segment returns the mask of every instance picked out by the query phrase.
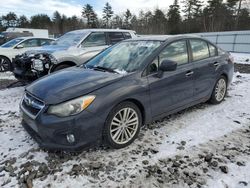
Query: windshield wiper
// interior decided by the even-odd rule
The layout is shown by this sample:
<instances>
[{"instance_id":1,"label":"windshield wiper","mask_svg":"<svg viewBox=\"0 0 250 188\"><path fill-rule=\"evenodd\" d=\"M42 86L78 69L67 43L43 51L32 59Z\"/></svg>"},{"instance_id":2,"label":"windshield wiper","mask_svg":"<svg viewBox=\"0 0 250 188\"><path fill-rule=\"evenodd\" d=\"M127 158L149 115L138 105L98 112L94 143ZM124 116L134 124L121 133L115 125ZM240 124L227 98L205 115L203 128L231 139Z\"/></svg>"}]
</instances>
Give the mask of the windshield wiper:
<instances>
[{"instance_id":1,"label":"windshield wiper","mask_svg":"<svg viewBox=\"0 0 250 188\"><path fill-rule=\"evenodd\" d=\"M105 71L113 73L115 73L119 74L120 73L110 68L100 66L96 66L92 68L95 70L98 70Z\"/></svg>"}]
</instances>

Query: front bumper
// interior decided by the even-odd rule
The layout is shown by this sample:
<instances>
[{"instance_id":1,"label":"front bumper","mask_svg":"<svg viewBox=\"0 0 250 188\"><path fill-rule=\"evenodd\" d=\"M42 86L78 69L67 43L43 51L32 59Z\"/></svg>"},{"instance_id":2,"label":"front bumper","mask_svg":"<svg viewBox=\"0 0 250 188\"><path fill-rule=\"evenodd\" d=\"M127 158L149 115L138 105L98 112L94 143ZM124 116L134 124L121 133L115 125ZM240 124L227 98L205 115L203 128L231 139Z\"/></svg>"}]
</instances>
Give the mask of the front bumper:
<instances>
[{"instance_id":1,"label":"front bumper","mask_svg":"<svg viewBox=\"0 0 250 188\"><path fill-rule=\"evenodd\" d=\"M32 65L32 57L28 57L24 56L25 57L18 56L12 60L13 70L13 72L15 76L18 80L25 81L33 81L39 78L40 77L47 75L48 73L49 68L45 68L45 66L44 65L43 70L39 71L34 69Z\"/></svg>"},{"instance_id":2,"label":"front bumper","mask_svg":"<svg viewBox=\"0 0 250 188\"><path fill-rule=\"evenodd\" d=\"M47 110L42 110L36 118L31 118L21 107L22 117L22 125L35 141L43 148L51 150L55 150L78 151L88 148L94 145L98 145L101 140L102 136L102 129L104 121L100 118L90 112L84 111L77 115L63 118L57 117L52 115L48 115L45 111ZM68 134L73 134L75 137L75 143L68 143L66 136Z\"/></svg>"}]
</instances>

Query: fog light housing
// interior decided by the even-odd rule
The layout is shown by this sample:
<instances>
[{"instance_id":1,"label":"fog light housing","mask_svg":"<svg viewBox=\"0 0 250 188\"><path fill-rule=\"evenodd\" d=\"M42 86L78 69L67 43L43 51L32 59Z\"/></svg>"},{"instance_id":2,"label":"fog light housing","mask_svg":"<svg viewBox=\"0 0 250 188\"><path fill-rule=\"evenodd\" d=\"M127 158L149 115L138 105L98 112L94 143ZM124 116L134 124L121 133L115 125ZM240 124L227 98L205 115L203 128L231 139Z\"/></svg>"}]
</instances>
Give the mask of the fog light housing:
<instances>
[{"instance_id":1,"label":"fog light housing","mask_svg":"<svg viewBox=\"0 0 250 188\"><path fill-rule=\"evenodd\" d=\"M75 142L75 136L72 134L67 134L66 137L68 142L71 144Z\"/></svg>"}]
</instances>

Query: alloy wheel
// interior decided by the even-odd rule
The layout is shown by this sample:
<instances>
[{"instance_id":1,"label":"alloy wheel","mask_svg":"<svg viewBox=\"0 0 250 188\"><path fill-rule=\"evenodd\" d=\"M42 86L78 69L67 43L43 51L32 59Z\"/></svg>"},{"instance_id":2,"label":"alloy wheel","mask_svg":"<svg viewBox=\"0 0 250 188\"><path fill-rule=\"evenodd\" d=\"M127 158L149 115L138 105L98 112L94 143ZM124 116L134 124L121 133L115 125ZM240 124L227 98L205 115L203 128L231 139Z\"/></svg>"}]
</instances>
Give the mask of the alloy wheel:
<instances>
[{"instance_id":1,"label":"alloy wheel","mask_svg":"<svg viewBox=\"0 0 250 188\"><path fill-rule=\"evenodd\" d=\"M4 72L9 70L9 64L8 60L4 58L0 58L0 72Z\"/></svg>"},{"instance_id":2,"label":"alloy wheel","mask_svg":"<svg viewBox=\"0 0 250 188\"><path fill-rule=\"evenodd\" d=\"M122 109L116 113L111 122L110 129L110 134L113 141L117 144L125 144L129 142L135 135L139 127L139 118L137 113L134 109L127 107Z\"/></svg>"},{"instance_id":3,"label":"alloy wheel","mask_svg":"<svg viewBox=\"0 0 250 188\"><path fill-rule=\"evenodd\" d=\"M222 101L224 99L226 92L227 85L225 79L222 79L222 78L217 82L215 90L215 97L217 101Z\"/></svg>"}]
</instances>

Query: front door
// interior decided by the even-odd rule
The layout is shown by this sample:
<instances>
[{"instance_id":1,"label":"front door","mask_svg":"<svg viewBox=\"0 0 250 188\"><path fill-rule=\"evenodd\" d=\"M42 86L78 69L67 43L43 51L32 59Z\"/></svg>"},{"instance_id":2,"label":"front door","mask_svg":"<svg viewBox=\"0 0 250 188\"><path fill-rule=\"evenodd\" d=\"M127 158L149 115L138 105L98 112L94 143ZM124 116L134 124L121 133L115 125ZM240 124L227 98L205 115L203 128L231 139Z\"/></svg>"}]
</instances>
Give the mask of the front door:
<instances>
[{"instance_id":1,"label":"front door","mask_svg":"<svg viewBox=\"0 0 250 188\"><path fill-rule=\"evenodd\" d=\"M194 80L193 79L193 67L189 60L188 49L186 40L180 40L170 44L164 49L160 53L158 57L149 65L148 70L148 77L147 75L150 90L151 106L152 114L153 118L164 114L190 103L193 99ZM162 77L157 77L158 72L158 68L161 62L166 59L171 60L177 62L177 70L169 72L164 72Z\"/></svg>"},{"instance_id":2,"label":"front door","mask_svg":"<svg viewBox=\"0 0 250 188\"><path fill-rule=\"evenodd\" d=\"M81 62L85 62L99 53L109 47L107 43L106 34L103 32L93 32L82 42L81 47L78 52L78 57L80 57L81 61Z\"/></svg>"}]
</instances>

